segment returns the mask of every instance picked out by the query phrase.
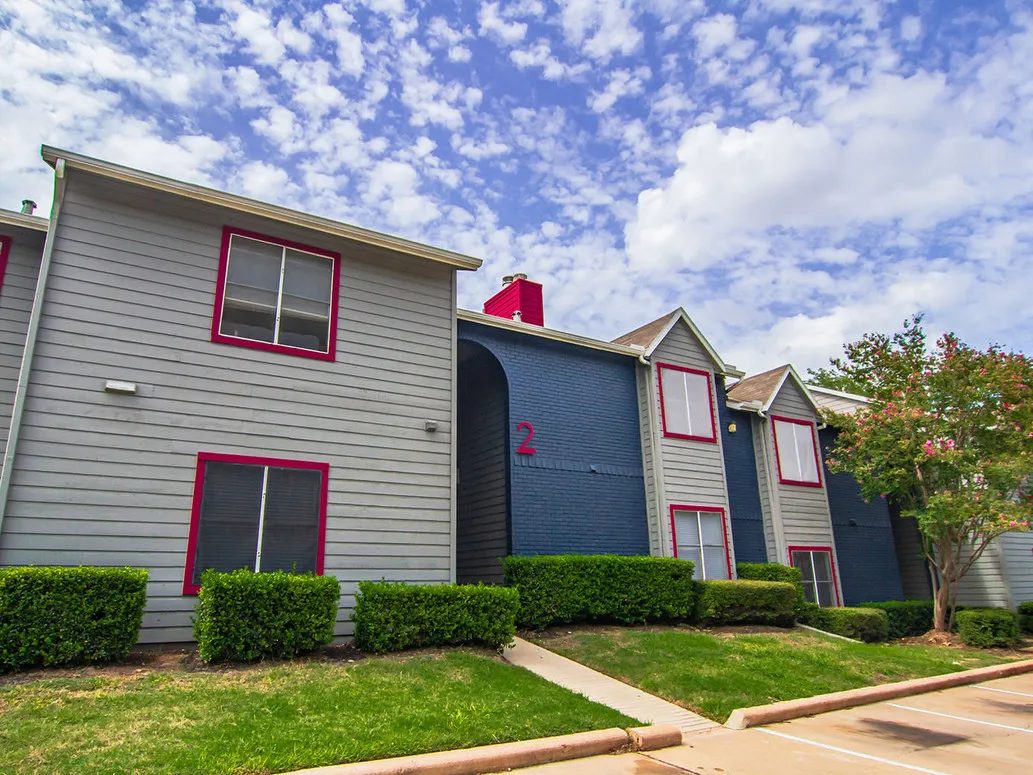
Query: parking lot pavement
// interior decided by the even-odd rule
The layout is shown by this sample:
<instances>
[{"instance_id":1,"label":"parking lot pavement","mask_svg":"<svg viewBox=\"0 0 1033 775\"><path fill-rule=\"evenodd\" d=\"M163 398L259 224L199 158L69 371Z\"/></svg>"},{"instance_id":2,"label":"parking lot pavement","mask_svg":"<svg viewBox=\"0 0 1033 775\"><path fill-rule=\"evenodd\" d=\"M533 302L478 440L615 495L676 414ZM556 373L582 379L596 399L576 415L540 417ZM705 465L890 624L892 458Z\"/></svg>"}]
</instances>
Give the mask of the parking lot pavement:
<instances>
[{"instance_id":1,"label":"parking lot pavement","mask_svg":"<svg viewBox=\"0 0 1033 775\"><path fill-rule=\"evenodd\" d=\"M904 774L912 771L932 775L1028 775L1033 773L1033 673L814 716L765 727L736 731L719 728L686 736L683 746L648 753L597 757L534 767L535 775L792 775Z\"/></svg>"}]
</instances>

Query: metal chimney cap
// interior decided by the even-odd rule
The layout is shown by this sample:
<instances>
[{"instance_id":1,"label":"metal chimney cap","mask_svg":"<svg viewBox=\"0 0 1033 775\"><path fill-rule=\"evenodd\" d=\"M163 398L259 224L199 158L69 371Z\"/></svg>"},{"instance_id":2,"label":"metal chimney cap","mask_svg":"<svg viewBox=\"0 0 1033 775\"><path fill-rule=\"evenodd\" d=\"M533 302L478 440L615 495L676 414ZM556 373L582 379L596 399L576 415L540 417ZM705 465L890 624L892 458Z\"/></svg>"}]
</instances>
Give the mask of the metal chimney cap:
<instances>
[{"instance_id":1,"label":"metal chimney cap","mask_svg":"<svg viewBox=\"0 0 1033 775\"><path fill-rule=\"evenodd\" d=\"M516 273L512 276L514 280L521 279L519 280L524 280L528 279L528 278L527 274L523 273Z\"/></svg>"},{"instance_id":2,"label":"metal chimney cap","mask_svg":"<svg viewBox=\"0 0 1033 775\"><path fill-rule=\"evenodd\" d=\"M507 286L514 281L514 275L507 275L502 278L503 287Z\"/></svg>"},{"instance_id":3,"label":"metal chimney cap","mask_svg":"<svg viewBox=\"0 0 1033 775\"><path fill-rule=\"evenodd\" d=\"M37 208L37 204L33 200L29 199L22 200L21 214L32 215L36 208Z\"/></svg>"}]
</instances>

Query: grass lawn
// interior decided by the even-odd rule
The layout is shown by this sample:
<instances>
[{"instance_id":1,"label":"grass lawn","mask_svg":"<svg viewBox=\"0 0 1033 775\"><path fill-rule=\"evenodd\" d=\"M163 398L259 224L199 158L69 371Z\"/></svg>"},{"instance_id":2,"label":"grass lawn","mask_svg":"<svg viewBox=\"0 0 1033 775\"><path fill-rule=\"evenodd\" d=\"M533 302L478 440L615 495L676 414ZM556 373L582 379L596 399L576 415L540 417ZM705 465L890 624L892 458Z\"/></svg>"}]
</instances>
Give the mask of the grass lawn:
<instances>
[{"instance_id":1,"label":"grass lawn","mask_svg":"<svg viewBox=\"0 0 1033 775\"><path fill-rule=\"evenodd\" d=\"M548 649L679 704L712 720L724 722L733 709L860 687L969 669L1009 661L999 656L972 651L928 646L855 644L798 630L777 631L761 634L706 633L682 628L612 628L545 634L537 642Z\"/></svg>"},{"instance_id":2,"label":"grass lawn","mask_svg":"<svg viewBox=\"0 0 1033 775\"><path fill-rule=\"evenodd\" d=\"M452 651L366 659L355 663L311 661L250 668L233 666L219 671L172 670L96 677L69 677L0 683L0 773L234 773L264 773L496 743L639 723L481 652Z\"/></svg>"}]
</instances>

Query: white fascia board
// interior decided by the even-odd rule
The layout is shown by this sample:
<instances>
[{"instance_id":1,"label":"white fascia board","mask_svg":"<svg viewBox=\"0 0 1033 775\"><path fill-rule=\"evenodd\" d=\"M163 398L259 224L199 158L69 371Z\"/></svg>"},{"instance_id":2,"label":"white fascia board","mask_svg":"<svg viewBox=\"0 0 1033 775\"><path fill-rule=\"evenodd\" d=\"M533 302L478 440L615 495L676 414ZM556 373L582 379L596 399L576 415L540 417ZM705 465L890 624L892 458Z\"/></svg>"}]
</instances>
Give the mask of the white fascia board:
<instances>
[{"instance_id":1,"label":"white fascia board","mask_svg":"<svg viewBox=\"0 0 1033 775\"><path fill-rule=\"evenodd\" d=\"M0 209L0 224L18 227L37 231L46 232L49 227L49 219L4 209Z\"/></svg>"},{"instance_id":2,"label":"white fascia board","mask_svg":"<svg viewBox=\"0 0 1033 775\"><path fill-rule=\"evenodd\" d=\"M523 322L519 322L465 309L457 309L458 319L524 334L637 358L643 357L645 351L641 348L616 344Z\"/></svg>"},{"instance_id":3,"label":"white fascia board","mask_svg":"<svg viewBox=\"0 0 1033 775\"><path fill-rule=\"evenodd\" d=\"M868 403L872 400L870 398L862 395L828 388L808 383L807 387L809 391L839 397L864 403Z\"/></svg>"},{"instance_id":4,"label":"white fascia board","mask_svg":"<svg viewBox=\"0 0 1033 775\"><path fill-rule=\"evenodd\" d=\"M651 356L654 351L668 335L673 328L680 320L685 322L692 333L697 339L711 358L721 375L739 378L745 377L745 373L731 365L724 362L713 347L688 315L684 308L680 308L677 313L672 313L670 320L661 333L653 341L646 350L646 357Z\"/></svg>"},{"instance_id":5,"label":"white fascia board","mask_svg":"<svg viewBox=\"0 0 1033 775\"><path fill-rule=\"evenodd\" d=\"M476 270L483 264L480 259L336 221L205 187L183 182L44 145L41 149L42 158L53 167L58 159L63 159L67 167L183 197L285 223L318 232L445 264L462 270Z\"/></svg>"}]
</instances>

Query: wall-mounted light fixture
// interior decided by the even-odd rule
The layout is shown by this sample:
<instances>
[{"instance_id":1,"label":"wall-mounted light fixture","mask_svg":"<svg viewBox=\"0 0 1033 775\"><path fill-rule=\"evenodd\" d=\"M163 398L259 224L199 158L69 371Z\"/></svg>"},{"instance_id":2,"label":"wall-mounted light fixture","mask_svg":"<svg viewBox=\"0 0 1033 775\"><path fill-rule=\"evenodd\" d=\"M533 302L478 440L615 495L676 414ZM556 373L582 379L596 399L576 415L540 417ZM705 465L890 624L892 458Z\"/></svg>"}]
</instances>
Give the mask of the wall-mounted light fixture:
<instances>
[{"instance_id":1,"label":"wall-mounted light fixture","mask_svg":"<svg viewBox=\"0 0 1033 775\"><path fill-rule=\"evenodd\" d=\"M437 431L438 427L437 421L431 420L427 420L424 427L426 432L433 433Z\"/></svg>"},{"instance_id":2,"label":"wall-mounted light fixture","mask_svg":"<svg viewBox=\"0 0 1033 775\"><path fill-rule=\"evenodd\" d=\"M731 433L735 433L737 429L736 423L733 422L728 425L728 432Z\"/></svg>"}]
</instances>

